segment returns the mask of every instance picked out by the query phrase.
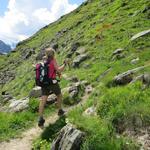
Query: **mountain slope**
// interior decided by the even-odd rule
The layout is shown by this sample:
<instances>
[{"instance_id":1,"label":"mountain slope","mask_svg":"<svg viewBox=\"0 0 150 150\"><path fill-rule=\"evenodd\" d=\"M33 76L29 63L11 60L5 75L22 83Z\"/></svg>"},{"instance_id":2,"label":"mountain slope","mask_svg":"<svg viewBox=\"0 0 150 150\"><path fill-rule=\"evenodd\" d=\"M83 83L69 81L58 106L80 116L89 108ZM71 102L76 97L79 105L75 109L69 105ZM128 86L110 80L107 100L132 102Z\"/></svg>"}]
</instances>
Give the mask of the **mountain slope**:
<instances>
[{"instance_id":1,"label":"mountain slope","mask_svg":"<svg viewBox=\"0 0 150 150\"><path fill-rule=\"evenodd\" d=\"M61 64L66 57L70 57L74 63L78 56L77 51L84 48L84 52L88 57L76 67L72 67L66 70L65 74L68 76L72 76L76 75L78 79L88 81L95 89L85 105L71 112L68 117L70 122L74 124L79 128L87 133L87 136L82 146L82 149L121 149L125 147L125 149L138 149L138 146L131 140L127 138L130 135L126 132L133 129L138 131L142 127L146 129L150 124L149 119L150 113L149 109L150 103L150 88L143 89L143 84L140 80L132 84L121 86L114 82L114 77L119 74L135 68L149 64L150 54L149 48L150 46L149 42L150 38L149 33L138 38L132 41L131 38L138 33L149 29L150 3L148 0L138 0L140 1L128 0L124 1L120 0L91 0L82 4L81 6L71 13L62 17L57 21L45 27L30 38L18 44L14 52L7 56L0 56L0 66L1 74L0 79L1 87L1 91L7 91L17 98L26 97L34 86L34 69L31 65L36 63L36 59L40 59L44 48L50 46L54 47L57 52L57 57ZM85 111L85 109L95 104L97 109L97 117L86 117L81 114ZM146 67L132 75L136 77L150 71L149 67ZM62 79L61 86L65 87L69 81ZM142 122L142 126L136 123L138 119ZM113 52L117 49L121 49L118 54ZM135 63L130 63L136 59Z\"/></svg>"},{"instance_id":2,"label":"mountain slope","mask_svg":"<svg viewBox=\"0 0 150 150\"><path fill-rule=\"evenodd\" d=\"M11 49L11 47L3 42L3 41L0 40L0 52L3 53L8 53Z\"/></svg>"}]
</instances>

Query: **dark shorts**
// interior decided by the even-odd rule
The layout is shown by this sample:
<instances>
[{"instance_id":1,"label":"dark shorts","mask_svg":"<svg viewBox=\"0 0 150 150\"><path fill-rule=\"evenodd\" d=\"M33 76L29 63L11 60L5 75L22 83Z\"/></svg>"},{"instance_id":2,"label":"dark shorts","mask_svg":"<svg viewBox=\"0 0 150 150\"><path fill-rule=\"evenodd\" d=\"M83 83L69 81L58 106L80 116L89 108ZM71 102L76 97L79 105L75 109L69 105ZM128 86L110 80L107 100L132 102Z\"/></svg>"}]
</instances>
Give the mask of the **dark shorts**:
<instances>
[{"instance_id":1,"label":"dark shorts","mask_svg":"<svg viewBox=\"0 0 150 150\"><path fill-rule=\"evenodd\" d=\"M41 88L42 92L42 96L47 96L51 94L52 93L54 93L56 95L60 95L61 94L61 90L59 85L57 82L56 84L52 84L48 86L45 86Z\"/></svg>"}]
</instances>

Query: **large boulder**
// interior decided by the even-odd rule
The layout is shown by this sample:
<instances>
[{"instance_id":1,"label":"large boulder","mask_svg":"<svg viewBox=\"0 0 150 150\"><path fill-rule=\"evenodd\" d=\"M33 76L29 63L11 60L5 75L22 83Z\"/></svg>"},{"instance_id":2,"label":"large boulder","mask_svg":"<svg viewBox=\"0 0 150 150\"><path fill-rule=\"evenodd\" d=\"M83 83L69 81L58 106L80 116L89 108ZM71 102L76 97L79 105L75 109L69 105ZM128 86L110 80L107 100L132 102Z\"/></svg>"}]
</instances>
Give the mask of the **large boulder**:
<instances>
[{"instance_id":1,"label":"large boulder","mask_svg":"<svg viewBox=\"0 0 150 150\"><path fill-rule=\"evenodd\" d=\"M127 72L125 72L116 76L115 75L114 82L115 84L119 85L123 85L129 83L133 80L133 73L129 71Z\"/></svg>"},{"instance_id":2,"label":"large boulder","mask_svg":"<svg viewBox=\"0 0 150 150\"><path fill-rule=\"evenodd\" d=\"M28 108L29 104L29 99L27 98L22 99L18 100L12 99L8 107L8 111L11 112L19 112L24 110Z\"/></svg>"},{"instance_id":3,"label":"large boulder","mask_svg":"<svg viewBox=\"0 0 150 150\"><path fill-rule=\"evenodd\" d=\"M118 85L124 85L130 83L134 78L134 74L139 71L143 69L148 66L147 64L147 66L143 66L135 68L136 69L129 70L126 72L120 74L114 77L114 83Z\"/></svg>"},{"instance_id":4,"label":"large boulder","mask_svg":"<svg viewBox=\"0 0 150 150\"><path fill-rule=\"evenodd\" d=\"M140 37L150 34L150 29L148 30L143 31L139 33L138 33L131 38L130 40L133 41L139 38Z\"/></svg>"},{"instance_id":5,"label":"large boulder","mask_svg":"<svg viewBox=\"0 0 150 150\"><path fill-rule=\"evenodd\" d=\"M36 87L33 88L29 94L29 97L32 97L37 98L41 96L41 87L36 86Z\"/></svg>"},{"instance_id":6,"label":"large boulder","mask_svg":"<svg viewBox=\"0 0 150 150\"><path fill-rule=\"evenodd\" d=\"M69 125L69 124L67 125L63 128L61 130L57 138L53 141L52 145L51 150L79 150L84 136L84 133L77 129L72 126L74 125Z\"/></svg>"},{"instance_id":7,"label":"large boulder","mask_svg":"<svg viewBox=\"0 0 150 150\"><path fill-rule=\"evenodd\" d=\"M80 54L82 55L78 55L73 61L73 66L74 68L79 67L80 63L84 61L88 58L88 54Z\"/></svg>"}]
</instances>

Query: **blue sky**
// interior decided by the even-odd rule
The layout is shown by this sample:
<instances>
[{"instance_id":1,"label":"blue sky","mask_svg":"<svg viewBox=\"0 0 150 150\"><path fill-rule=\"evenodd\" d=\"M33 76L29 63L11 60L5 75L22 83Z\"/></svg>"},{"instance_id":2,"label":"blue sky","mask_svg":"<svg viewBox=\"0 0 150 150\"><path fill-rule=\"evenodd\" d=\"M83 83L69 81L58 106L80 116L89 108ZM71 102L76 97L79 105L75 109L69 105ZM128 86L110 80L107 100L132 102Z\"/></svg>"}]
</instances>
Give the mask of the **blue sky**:
<instances>
[{"instance_id":1,"label":"blue sky","mask_svg":"<svg viewBox=\"0 0 150 150\"><path fill-rule=\"evenodd\" d=\"M3 16L5 11L7 10L8 0L0 0L0 16Z\"/></svg>"},{"instance_id":2,"label":"blue sky","mask_svg":"<svg viewBox=\"0 0 150 150\"><path fill-rule=\"evenodd\" d=\"M86 0L0 0L0 40L3 40L4 42L9 44L16 43L29 37L41 28L46 25L56 20L61 16L68 13L73 10L77 8L81 3L85 1Z\"/></svg>"}]
</instances>

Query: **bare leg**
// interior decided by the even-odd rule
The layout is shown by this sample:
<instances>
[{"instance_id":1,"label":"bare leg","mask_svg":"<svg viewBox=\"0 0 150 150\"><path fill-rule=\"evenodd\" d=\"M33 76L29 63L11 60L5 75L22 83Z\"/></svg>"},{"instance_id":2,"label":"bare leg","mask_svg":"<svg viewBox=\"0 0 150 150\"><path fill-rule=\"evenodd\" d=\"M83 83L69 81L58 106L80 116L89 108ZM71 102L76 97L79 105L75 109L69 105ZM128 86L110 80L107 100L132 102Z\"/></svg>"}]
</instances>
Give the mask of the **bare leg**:
<instances>
[{"instance_id":1,"label":"bare leg","mask_svg":"<svg viewBox=\"0 0 150 150\"><path fill-rule=\"evenodd\" d=\"M62 94L58 94L60 95L57 95L57 105L59 111L62 107Z\"/></svg>"},{"instance_id":2,"label":"bare leg","mask_svg":"<svg viewBox=\"0 0 150 150\"><path fill-rule=\"evenodd\" d=\"M39 109L39 117L43 117L44 107L46 103L48 96L42 96L42 99L40 100Z\"/></svg>"}]
</instances>

